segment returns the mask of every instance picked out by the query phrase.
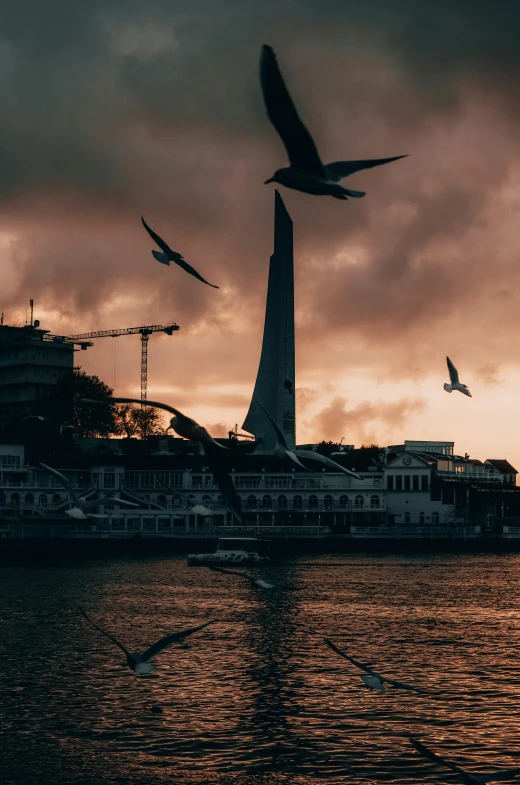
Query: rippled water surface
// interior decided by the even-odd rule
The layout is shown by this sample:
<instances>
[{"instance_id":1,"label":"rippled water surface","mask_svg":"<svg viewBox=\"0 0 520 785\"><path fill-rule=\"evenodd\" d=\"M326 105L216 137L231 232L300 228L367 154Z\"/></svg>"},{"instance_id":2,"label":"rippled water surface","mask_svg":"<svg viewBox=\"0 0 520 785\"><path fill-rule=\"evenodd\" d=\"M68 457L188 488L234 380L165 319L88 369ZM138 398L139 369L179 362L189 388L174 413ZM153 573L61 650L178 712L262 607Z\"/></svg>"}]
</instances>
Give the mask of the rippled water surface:
<instances>
[{"instance_id":1,"label":"rippled water surface","mask_svg":"<svg viewBox=\"0 0 520 785\"><path fill-rule=\"evenodd\" d=\"M277 783L455 782L453 773L418 756L406 738L414 734L438 753L478 773L520 766L520 618L520 555L480 555L300 557L287 564L255 570L259 576L297 589L266 591L252 587L244 579L186 566L185 557L115 559L75 563L71 566L0 567L0 652L1 782L59 785L186 783ZM157 655L155 674L138 678L127 668L123 654L78 614L78 604L132 650L142 650L165 633L217 618L217 623ZM355 667L323 645L323 636L331 637L345 651L383 674L433 692L425 696L389 687L385 695L365 688ZM151 705L162 707L163 714L150 713Z\"/></svg>"}]
</instances>

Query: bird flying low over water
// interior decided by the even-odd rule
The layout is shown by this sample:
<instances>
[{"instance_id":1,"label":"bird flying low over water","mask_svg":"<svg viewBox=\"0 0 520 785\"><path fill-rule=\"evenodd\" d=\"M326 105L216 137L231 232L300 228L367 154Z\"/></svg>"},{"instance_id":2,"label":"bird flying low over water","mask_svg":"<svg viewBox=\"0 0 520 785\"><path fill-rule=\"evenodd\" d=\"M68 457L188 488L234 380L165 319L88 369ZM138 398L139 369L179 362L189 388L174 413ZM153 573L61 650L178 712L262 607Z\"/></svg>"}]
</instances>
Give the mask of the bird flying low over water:
<instances>
[{"instance_id":1,"label":"bird flying low over water","mask_svg":"<svg viewBox=\"0 0 520 785\"><path fill-rule=\"evenodd\" d=\"M164 241L161 237L157 234L148 226L143 217L140 217L145 228L152 238L162 250L162 253L152 249L152 254L157 261L168 266L173 262L190 274L199 280L213 288L220 288L211 284L202 277L191 265L186 262L181 254L172 250Z\"/></svg>"},{"instance_id":2,"label":"bird flying low over water","mask_svg":"<svg viewBox=\"0 0 520 785\"><path fill-rule=\"evenodd\" d=\"M472 396L467 386L459 381L458 371L457 370L451 361L449 357L446 357L450 378L450 384L444 383L444 390L450 393L454 390L456 390L472 398Z\"/></svg>"},{"instance_id":3,"label":"bird flying low over water","mask_svg":"<svg viewBox=\"0 0 520 785\"><path fill-rule=\"evenodd\" d=\"M135 403L160 408L175 415L171 420L171 427L181 436L190 440L197 441L202 447L210 470L213 474L222 495L225 499L234 517L243 525L243 519L241 509L241 500L237 493L230 475L222 464L220 456L222 450L227 450L227 448L215 441L205 428L173 407L163 403L144 399L118 398L110 399L115 403ZM102 401L93 399L83 398L83 401L96 404L102 403Z\"/></svg>"},{"instance_id":4,"label":"bird flying low over water","mask_svg":"<svg viewBox=\"0 0 520 785\"><path fill-rule=\"evenodd\" d=\"M408 739L412 745L421 755L430 760L441 764L458 774L464 785L487 785L485 783L508 780L520 774L520 768L507 769L488 774L472 774L467 772L455 764L444 759L430 750L420 742L413 738Z\"/></svg>"},{"instance_id":5,"label":"bird flying low over water","mask_svg":"<svg viewBox=\"0 0 520 785\"><path fill-rule=\"evenodd\" d=\"M254 585L261 587L259 588L269 589L276 588L276 586L260 579L258 579L245 572L235 571L229 570L209 564L205 565L213 571L216 571L232 575L236 575L241 577L249 581Z\"/></svg>"},{"instance_id":6,"label":"bird flying low over water","mask_svg":"<svg viewBox=\"0 0 520 785\"><path fill-rule=\"evenodd\" d=\"M399 688L424 694L430 694L428 692L407 684L396 681L383 676L375 672L370 668L362 664L342 651L334 644L328 638L323 639L327 645L340 656L346 659L358 668L366 673L360 676L366 686L384 693L387 690L384 686L385 682Z\"/></svg>"},{"instance_id":7,"label":"bird flying low over water","mask_svg":"<svg viewBox=\"0 0 520 785\"><path fill-rule=\"evenodd\" d=\"M99 631L104 635L123 651L126 656L128 666L138 675L148 674L152 672L156 669L156 665L149 662L149 660L174 642L181 640L215 622L216 620L206 622L200 625L193 627L165 636L151 646L143 652L130 652L123 644L92 621L83 609L79 607L81 613L93 627Z\"/></svg>"},{"instance_id":8,"label":"bird flying low over water","mask_svg":"<svg viewBox=\"0 0 520 785\"><path fill-rule=\"evenodd\" d=\"M278 169L266 183L276 182L296 190L316 195L328 195L345 201L348 197L361 198L366 193L345 188L338 182L358 171L388 163L408 156L403 155L387 158L350 161L339 161L327 165L323 164L311 135L301 120L298 114L285 84L274 51L270 46L263 45L260 62L260 79L267 115L281 138L288 155L290 166Z\"/></svg>"},{"instance_id":9,"label":"bird flying low over water","mask_svg":"<svg viewBox=\"0 0 520 785\"><path fill-rule=\"evenodd\" d=\"M57 478L69 494L74 505L71 509L65 511L70 517L84 521L87 517L100 518L108 517L106 515L94 514L93 513L85 514L88 509L100 506L100 504L106 504L131 507L138 507L138 504L117 498L107 497L93 499L88 501L79 495L64 475L46 464L42 463L40 465L47 471Z\"/></svg>"}]
</instances>

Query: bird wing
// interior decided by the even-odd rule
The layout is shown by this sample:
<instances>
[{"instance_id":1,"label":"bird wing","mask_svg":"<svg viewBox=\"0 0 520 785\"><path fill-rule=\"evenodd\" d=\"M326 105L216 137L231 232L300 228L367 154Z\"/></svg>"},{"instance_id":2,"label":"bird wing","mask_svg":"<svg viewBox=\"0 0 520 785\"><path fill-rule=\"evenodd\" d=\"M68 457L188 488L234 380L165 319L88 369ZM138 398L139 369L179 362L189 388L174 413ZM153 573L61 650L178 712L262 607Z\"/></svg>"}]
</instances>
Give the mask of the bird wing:
<instances>
[{"instance_id":1,"label":"bird wing","mask_svg":"<svg viewBox=\"0 0 520 785\"><path fill-rule=\"evenodd\" d=\"M265 44L262 48L260 63L260 80L265 105L268 117L281 138L286 149L291 166L297 169L321 177L325 177L325 170L312 137L298 115L282 76L273 49Z\"/></svg>"},{"instance_id":2,"label":"bird wing","mask_svg":"<svg viewBox=\"0 0 520 785\"><path fill-rule=\"evenodd\" d=\"M262 404L256 396L253 396L253 400L258 404L266 416L269 420L275 431L279 445L283 447L287 452L288 450L287 442L284 435L274 419Z\"/></svg>"},{"instance_id":3,"label":"bird wing","mask_svg":"<svg viewBox=\"0 0 520 785\"><path fill-rule=\"evenodd\" d=\"M195 268L194 268L181 257L180 259L174 258L172 260L173 262L190 274L206 284L214 288L221 288L211 284L200 275Z\"/></svg>"},{"instance_id":4,"label":"bird wing","mask_svg":"<svg viewBox=\"0 0 520 785\"><path fill-rule=\"evenodd\" d=\"M404 683L384 677L378 674L381 681L388 683L395 687L400 688L411 691L414 691L421 694L430 694L429 692L408 684Z\"/></svg>"},{"instance_id":5,"label":"bird wing","mask_svg":"<svg viewBox=\"0 0 520 785\"><path fill-rule=\"evenodd\" d=\"M87 509L98 506L101 504L108 504L116 506L121 505L131 507L139 507L139 505L135 503L127 501L122 499L109 497L100 497L96 499L90 500L83 505L83 509Z\"/></svg>"},{"instance_id":6,"label":"bird wing","mask_svg":"<svg viewBox=\"0 0 520 785\"><path fill-rule=\"evenodd\" d=\"M144 661L147 661L174 642L181 640L190 635L204 628L218 620L211 620L195 627L191 627L181 631L165 636L155 643L153 644L141 655Z\"/></svg>"},{"instance_id":7,"label":"bird wing","mask_svg":"<svg viewBox=\"0 0 520 785\"><path fill-rule=\"evenodd\" d=\"M490 782L507 780L520 774L520 768L511 768L513 769L502 770L498 772L482 775L477 775L480 780L484 783Z\"/></svg>"},{"instance_id":8,"label":"bird wing","mask_svg":"<svg viewBox=\"0 0 520 785\"><path fill-rule=\"evenodd\" d=\"M364 671L370 675L379 676L372 671L369 667L362 664L357 661L342 651L330 641L330 639L325 638L324 640L327 645L340 656L346 659L360 669Z\"/></svg>"},{"instance_id":9,"label":"bird wing","mask_svg":"<svg viewBox=\"0 0 520 785\"><path fill-rule=\"evenodd\" d=\"M454 385L459 383L459 378L458 373L455 367L451 361L449 357L446 357L449 372L450 380L451 384Z\"/></svg>"},{"instance_id":10,"label":"bird wing","mask_svg":"<svg viewBox=\"0 0 520 785\"><path fill-rule=\"evenodd\" d=\"M460 774L466 774L463 770L455 764L445 760L427 748L420 742L413 738L408 739L412 745L418 752L431 761L439 763Z\"/></svg>"},{"instance_id":11,"label":"bird wing","mask_svg":"<svg viewBox=\"0 0 520 785\"><path fill-rule=\"evenodd\" d=\"M79 498L75 490L65 476L56 470L49 466L43 463L39 463L43 468L57 478L68 492L74 501L78 502Z\"/></svg>"},{"instance_id":12,"label":"bird wing","mask_svg":"<svg viewBox=\"0 0 520 785\"><path fill-rule=\"evenodd\" d=\"M237 493L229 472L222 463L221 453L212 447L211 442L203 442L203 449L208 467L213 474L215 480L222 495L226 501L233 515L242 526L244 522L242 514L242 505L240 497Z\"/></svg>"},{"instance_id":13,"label":"bird wing","mask_svg":"<svg viewBox=\"0 0 520 785\"><path fill-rule=\"evenodd\" d=\"M175 254L172 250L161 237L152 230L147 224L142 216L141 218L143 225L152 238L156 243L169 257Z\"/></svg>"},{"instance_id":14,"label":"bird wing","mask_svg":"<svg viewBox=\"0 0 520 785\"><path fill-rule=\"evenodd\" d=\"M462 389L460 389L458 390L467 396L470 397L472 397L472 396L468 388L466 387Z\"/></svg>"},{"instance_id":15,"label":"bird wing","mask_svg":"<svg viewBox=\"0 0 520 785\"><path fill-rule=\"evenodd\" d=\"M99 631L104 635L123 651L127 657L131 658L131 655L124 645L113 636L108 633L99 626L93 622L83 609L82 607L78 606L81 613L93 627Z\"/></svg>"},{"instance_id":16,"label":"bird wing","mask_svg":"<svg viewBox=\"0 0 520 785\"><path fill-rule=\"evenodd\" d=\"M401 156L379 159L372 159L349 161L339 161L328 164L325 167L326 174L329 181L339 182L342 179L358 171L386 164L408 156L402 154Z\"/></svg>"},{"instance_id":17,"label":"bird wing","mask_svg":"<svg viewBox=\"0 0 520 785\"><path fill-rule=\"evenodd\" d=\"M170 265L171 260L167 253L162 252L159 252L154 249L152 249L152 254L156 260L163 264L167 266L171 266Z\"/></svg>"},{"instance_id":18,"label":"bird wing","mask_svg":"<svg viewBox=\"0 0 520 785\"><path fill-rule=\"evenodd\" d=\"M215 565L207 564L206 566L211 570L221 572L227 574L236 575L247 579L251 579L251 576L248 574L243 572L230 570L219 567Z\"/></svg>"},{"instance_id":19,"label":"bird wing","mask_svg":"<svg viewBox=\"0 0 520 785\"><path fill-rule=\"evenodd\" d=\"M294 449L294 453L297 457L316 461L324 464L341 472L351 476L357 479L362 479L359 475L354 472L343 467L326 456L311 450Z\"/></svg>"}]
</instances>

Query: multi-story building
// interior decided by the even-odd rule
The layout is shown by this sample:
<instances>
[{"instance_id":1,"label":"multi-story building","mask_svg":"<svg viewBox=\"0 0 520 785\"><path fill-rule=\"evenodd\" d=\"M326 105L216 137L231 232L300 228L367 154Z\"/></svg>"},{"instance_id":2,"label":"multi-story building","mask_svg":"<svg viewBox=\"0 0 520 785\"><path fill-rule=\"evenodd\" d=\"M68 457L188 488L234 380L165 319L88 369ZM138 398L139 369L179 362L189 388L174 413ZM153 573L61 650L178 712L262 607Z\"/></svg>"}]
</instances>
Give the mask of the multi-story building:
<instances>
[{"instance_id":1,"label":"multi-story building","mask_svg":"<svg viewBox=\"0 0 520 785\"><path fill-rule=\"evenodd\" d=\"M61 341L57 338L53 340L45 340L48 331L32 326L18 327L0 325L0 421L5 421L15 416L22 416L32 414L38 401L45 397L60 378L66 373L72 371L74 363L74 344Z\"/></svg>"}]
</instances>

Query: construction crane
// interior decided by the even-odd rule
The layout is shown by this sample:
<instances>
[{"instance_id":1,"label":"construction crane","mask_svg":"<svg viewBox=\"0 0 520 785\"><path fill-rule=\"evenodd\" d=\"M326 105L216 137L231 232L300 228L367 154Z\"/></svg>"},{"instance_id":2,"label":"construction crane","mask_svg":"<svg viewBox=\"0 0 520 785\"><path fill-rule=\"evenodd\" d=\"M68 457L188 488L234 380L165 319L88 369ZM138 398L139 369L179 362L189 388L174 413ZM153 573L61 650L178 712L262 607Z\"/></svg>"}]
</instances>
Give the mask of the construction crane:
<instances>
[{"instance_id":1,"label":"construction crane","mask_svg":"<svg viewBox=\"0 0 520 785\"><path fill-rule=\"evenodd\" d=\"M145 326L98 331L70 336L54 336L48 334L44 336L44 340L56 342L71 343L80 345L82 349L90 346L89 339L109 337L118 337L124 335L141 334L141 401L147 398L148 352L148 342L150 333L162 332L171 336L173 332L180 329L176 322L168 326L158 325Z\"/></svg>"}]
</instances>

